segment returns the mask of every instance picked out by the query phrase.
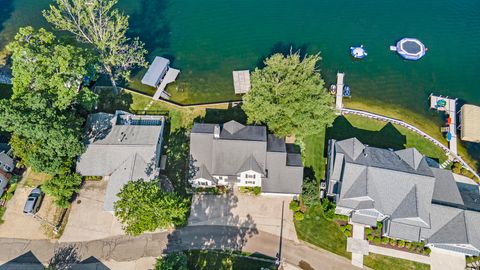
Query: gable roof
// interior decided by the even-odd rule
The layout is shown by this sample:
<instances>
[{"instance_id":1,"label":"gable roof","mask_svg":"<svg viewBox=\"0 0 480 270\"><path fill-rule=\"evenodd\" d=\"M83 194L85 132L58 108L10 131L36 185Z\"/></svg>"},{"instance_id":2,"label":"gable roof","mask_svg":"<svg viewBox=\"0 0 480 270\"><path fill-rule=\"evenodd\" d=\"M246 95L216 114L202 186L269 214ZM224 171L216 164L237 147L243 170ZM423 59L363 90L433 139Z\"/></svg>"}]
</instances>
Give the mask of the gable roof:
<instances>
[{"instance_id":1,"label":"gable roof","mask_svg":"<svg viewBox=\"0 0 480 270\"><path fill-rule=\"evenodd\" d=\"M411 167L416 170L417 169L424 158L424 156L419 153L415 148L409 148L407 149L399 150L395 152L397 155Z\"/></svg>"},{"instance_id":2,"label":"gable roof","mask_svg":"<svg viewBox=\"0 0 480 270\"><path fill-rule=\"evenodd\" d=\"M263 170L258 163L252 153L245 161L242 165L237 171L237 174L248 171L253 171L258 173L264 176L265 174Z\"/></svg>"},{"instance_id":3,"label":"gable roof","mask_svg":"<svg viewBox=\"0 0 480 270\"><path fill-rule=\"evenodd\" d=\"M156 87L159 82L164 74L170 63L171 62L167 59L162 57L157 56L149 67L147 71L141 80L142 84L145 84L154 87Z\"/></svg>"},{"instance_id":4,"label":"gable roof","mask_svg":"<svg viewBox=\"0 0 480 270\"><path fill-rule=\"evenodd\" d=\"M301 188L303 180L303 171L300 154L288 152L284 140L267 133L266 126L245 126L233 120L220 125L214 124L194 123L190 137L190 160L193 173L192 179L200 178L202 166L212 175L235 177L238 173L250 170L260 173L270 181L262 180L262 192L301 194ZM220 131L218 137L213 137L216 129Z\"/></svg>"}]
</instances>

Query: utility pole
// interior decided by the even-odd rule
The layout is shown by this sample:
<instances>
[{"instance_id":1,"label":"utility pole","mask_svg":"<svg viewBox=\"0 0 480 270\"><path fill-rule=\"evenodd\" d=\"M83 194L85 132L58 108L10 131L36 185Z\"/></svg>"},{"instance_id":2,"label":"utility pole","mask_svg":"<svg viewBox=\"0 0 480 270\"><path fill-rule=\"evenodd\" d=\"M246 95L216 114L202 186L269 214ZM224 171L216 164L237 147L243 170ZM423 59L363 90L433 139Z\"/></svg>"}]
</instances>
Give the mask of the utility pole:
<instances>
[{"instance_id":1,"label":"utility pole","mask_svg":"<svg viewBox=\"0 0 480 270\"><path fill-rule=\"evenodd\" d=\"M276 269L278 270L281 264L282 245L283 235L283 229L284 211L284 201L282 201L282 208L281 219L280 234L279 249L276 255L276 263L275 261Z\"/></svg>"}]
</instances>

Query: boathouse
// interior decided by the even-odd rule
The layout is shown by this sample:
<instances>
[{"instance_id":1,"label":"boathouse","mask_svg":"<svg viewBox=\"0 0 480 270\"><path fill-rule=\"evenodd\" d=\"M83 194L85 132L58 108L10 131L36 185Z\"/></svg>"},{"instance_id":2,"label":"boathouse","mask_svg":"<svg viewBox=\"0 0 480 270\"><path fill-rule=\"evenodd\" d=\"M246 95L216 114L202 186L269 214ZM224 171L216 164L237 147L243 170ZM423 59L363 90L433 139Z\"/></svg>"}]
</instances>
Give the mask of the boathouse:
<instances>
[{"instance_id":1,"label":"boathouse","mask_svg":"<svg viewBox=\"0 0 480 270\"><path fill-rule=\"evenodd\" d=\"M148 85L153 87L157 87L166 74L169 68L170 61L165 58L156 56L154 60L141 80L142 84Z\"/></svg>"}]
</instances>

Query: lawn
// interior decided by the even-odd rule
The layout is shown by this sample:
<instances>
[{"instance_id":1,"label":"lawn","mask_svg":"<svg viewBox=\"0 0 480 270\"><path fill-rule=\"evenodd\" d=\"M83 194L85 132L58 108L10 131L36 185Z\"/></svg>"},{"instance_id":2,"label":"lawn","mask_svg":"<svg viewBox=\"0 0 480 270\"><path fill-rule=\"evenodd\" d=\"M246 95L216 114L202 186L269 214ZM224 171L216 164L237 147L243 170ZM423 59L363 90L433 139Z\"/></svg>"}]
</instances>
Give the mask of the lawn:
<instances>
[{"instance_id":1,"label":"lawn","mask_svg":"<svg viewBox=\"0 0 480 270\"><path fill-rule=\"evenodd\" d=\"M323 217L323 211L320 205L314 205L306 212L304 221L295 221L295 225L297 233L298 239L308 242L326 250L347 258L351 260L351 253L346 251L346 236L340 231L340 227L334 222L328 220ZM430 269L429 265L422 264L406 260L399 259L391 257L374 254L369 255L364 257L364 265L373 269L390 270L388 269L405 270L418 269L422 270Z\"/></svg>"},{"instance_id":2,"label":"lawn","mask_svg":"<svg viewBox=\"0 0 480 270\"><path fill-rule=\"evenodd\" d=\"M403 127L396 125L355 115L348 115L337 117L332 127L327 129L326 135L328 139L332 139L341 140L353 137L357 137L360 141L373 147L390 148L397 150L406 148L415 147L418 151L427 156L436 159L441 163L447 159L447 157L441 148L438 147L418 134Z\"/></svg>"},{"instance_id":3,"label":"lawn","mask_svg":"<svg viewBox=\"0 0 480 270\"><path fill-rule=\"evenodd\" d=\"M233 251L207 250L192 250L185 252L188 259L188 269L203 270L208 270L212 269L221 270L227 270L231 269L240 270L261 269L262 267L268 269L275 269L275 259L261 254L252 254ZM256 258L262 259L258 261Z\"/></svg>"}]
</instances>

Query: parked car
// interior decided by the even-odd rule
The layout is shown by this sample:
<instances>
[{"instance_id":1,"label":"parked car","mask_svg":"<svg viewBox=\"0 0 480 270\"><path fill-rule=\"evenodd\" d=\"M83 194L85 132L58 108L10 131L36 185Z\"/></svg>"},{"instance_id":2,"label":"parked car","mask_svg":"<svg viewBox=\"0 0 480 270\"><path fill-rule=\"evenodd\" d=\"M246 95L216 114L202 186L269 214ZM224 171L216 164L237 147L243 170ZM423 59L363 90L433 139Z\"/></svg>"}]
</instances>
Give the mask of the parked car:
<instances>
[{"instance_id":1,"label":"parked car","mask_svg":"<svg viewBox=\"0 0 480 270\"><path fill-rule=\"evenodd\" d=\"M39 209L41 205L44 195L40 188L34 188L30 193L25 204L23 212L26 214L30 214L32 215L38 212Z\"/></svg>"}]
</instances>

